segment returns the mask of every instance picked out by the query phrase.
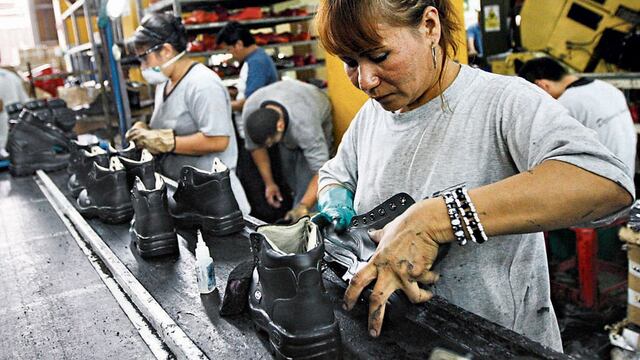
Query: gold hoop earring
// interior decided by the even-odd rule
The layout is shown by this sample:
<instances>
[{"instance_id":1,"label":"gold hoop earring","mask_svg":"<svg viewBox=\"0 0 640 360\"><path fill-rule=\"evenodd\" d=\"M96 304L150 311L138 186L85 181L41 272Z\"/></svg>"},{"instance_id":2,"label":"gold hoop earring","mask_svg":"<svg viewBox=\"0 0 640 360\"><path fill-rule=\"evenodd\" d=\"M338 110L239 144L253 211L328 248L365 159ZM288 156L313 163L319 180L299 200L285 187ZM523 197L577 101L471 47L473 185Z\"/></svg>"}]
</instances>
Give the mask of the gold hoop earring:
<instances>
[{"instance_id":1,"label":"gold hoop earring","mask_svg":"<svg viewBox=\"0 0 640 360\"><path fill-rule=\"evenodd\" d=\"M432 54L433 64L434 69L437 69L436 54L436 47L434 44L431 49L432 50Z\"/></svg>"}]
</instances>

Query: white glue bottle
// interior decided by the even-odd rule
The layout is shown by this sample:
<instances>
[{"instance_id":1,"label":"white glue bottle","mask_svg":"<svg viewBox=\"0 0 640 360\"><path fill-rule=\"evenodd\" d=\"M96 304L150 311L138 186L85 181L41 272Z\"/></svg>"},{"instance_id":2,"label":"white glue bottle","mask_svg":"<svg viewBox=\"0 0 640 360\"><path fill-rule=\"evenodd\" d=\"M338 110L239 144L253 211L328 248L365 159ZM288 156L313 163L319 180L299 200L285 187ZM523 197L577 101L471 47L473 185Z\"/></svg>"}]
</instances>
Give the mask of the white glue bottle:
<instances>
[{"instance_id":1,"label":"white glue bottle","mask_svg":"<svg viewBox=\"0 0 640 360\"><path fill-rule=\"evenodd\" d=\"M209 250L203 239L200 228L197 231L197 245L195 250L196 258L196 271L198 287L201 294L207 294L212 292L216 287L216 283L213 260L209 253Z\"/></svg>"}]
</instances>

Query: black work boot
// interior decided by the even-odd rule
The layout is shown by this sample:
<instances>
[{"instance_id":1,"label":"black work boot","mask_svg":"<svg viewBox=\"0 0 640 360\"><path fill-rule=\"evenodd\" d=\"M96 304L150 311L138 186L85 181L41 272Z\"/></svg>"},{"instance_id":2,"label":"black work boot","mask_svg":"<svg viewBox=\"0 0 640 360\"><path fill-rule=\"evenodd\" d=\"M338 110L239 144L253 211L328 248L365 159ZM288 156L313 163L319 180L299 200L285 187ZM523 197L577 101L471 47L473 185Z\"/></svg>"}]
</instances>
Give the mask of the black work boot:
<instances>
[{"instance_id":1,"label":"black work boot","mask_svg":"<svg viewBox=\"0 0 640 360\"><path fill-rule=\"evenodd\" d=\"M181 171L178 187L173 196L175 207L170 211L179 228L198 228L215 236L226 235L241 231L244 227L244 220L232 190L230 182L230 170L216 157L212 172L206 172L190 166L184 166Z\"/></svg>"},{"instance_id":2,"label":"black work boot","mask_svg":"<svg viewBox=\"0 0 640 360\"><path fill-rule=\"evenodd\" d=\"M10 131L17 122L19 118L19 116L23 109L23 104L19 102L15 102L17 103L12 103L5 106L7 112L9 124L9 129Z\"/></svg>"},{"instance_id":3,"label":"black work boot","mask_svg":"<svg viewBox=\"0 0 640 360\"><path fill-rule=\"evenodd\" d=\"M41 169L45 171L53 171L62 169L67 166L69 157L69 145L71 138L51 122L47 122L41 115L45 113L37 113L29 110L25 110L20 114L20 118L8 135L7 150L10 154L10 171L13 176L23 176L33 174L36 170Z\"/></svg>"},{"instance_id":4,"label":"black work boot","mask_svg":"<svg viewBox=\"0 0 640 360\"><path fill-rule=\"evenodd\" d=\"M368 235L368 231L381 229L416 202L407 193L399 193L385 201L372 210L353 217L349 226L344 232L338 234L332 224L320 224L326 250L325 260L332 270L346 281L350 280L356 272L366 264L375 252L377 246Z\"/></svg>"},{"instance_id":5,"label":"black work boot","mask_svg":"<svg viewBox=\"0 0 640 360\"><path fill-rule=\"evenodd\" d=\"M51 113L52 118L55 125L59 128L65 132L70 132L74 127L76 123L76 115L74 111L68 108L66 102L63 100L58 98L55 98L47 100L47 106Z\"/></svg>"},{"instance_id":6,"label":"black work boot","mask_svg":"<svg viewBox=\"0 0 640 360\"><path fill-rule=\"evenodd\" d=\"M333 312L333 305L324 288L321 271L321 265L324 249L321 235L316 225L304 216L293 225L267 225L258 227L250 237L256 265L249 294L249 306L256 329L268 332L270 343L279 359L332 359L341 358L341 342L339 326Z\"/></svg>"},{"instance_id":7,"label":"black work boot","mask_svg":"<svg viewBox=\"0 0 640 360\"><path fill-rule=\"evenodd\" d=\"M132 202L135 214L131 225L130 232L139 252L142 257L151 257L178 253L178 244L173 221L168 211L167 190L165 184L160 175L156 174L153 177L153 186L147 186L140 178L136 178L131 193Z\"/></svg>"},{"instance_id":8,"label":"black work boot","mask_svg":"<svg viewBox=\"0 0 640 360\"><path fill-rule=\"evenodd\" d=\"M90 173L93 167L93 162L104 168L109 167L109 156L105 150L97 146L93 146L90 151L82 150L80 151L79 160L76 165L76 170L70 177L67 183L67 187L71 193L73 197L77 197L80 193L87 185L90 180L89 179Z\"/></svg>"},{"instance_id":9,"label":"black work boot","mask_svg":"<svg viewBox=\"0 0 640 360\"><path fill-rule=\"evenodd\" d=\"M149 150L143 149L139 158L132 159L122 156L118 156L125 168L127 173L127 182L129 190L133 188L136 177L140 178L144 185L148 189L154 189L156 180L155 177L155 164L154 159Z\"/></svg>"},{"instance_id":10,"label":"black work boot","mask_svg":"<svg viewBox=\"0 0 640 360\"><path fill-rule=\"evenodd\" d=\"M136 147L135 143L133 141L129 141L127 147L123 149L117 149L110 146L108 151L111 156L115 156L124 157L130 159L136 160L140 159L142 150Z\"/></svg>"},{"instance_id":11,"label":"black work boot","mask_svg":"<svg viewBox=\"0 0 640 360\"><path fill-rule=\"evenodd\" d=\"M99 143L82 144L76 140L70 140L70 148L69 163L67 168L67 172L71 175L77 173L78 169L81 165L81 162L84 158L82 151L84 150L90 153L92 146L99 146Z\"/></svg>"},{"instance_id":12,"label":"black work boot","mask_svg":"<svg viewBox=\"0 0 640 360\"><path fill-rule=\"evenodd\" d=\"M104 223L117 224L128 222L133 217L133 209L126 181L126 171L120 162L117 157L111 157L110 161L109 168L102 167L94 162L85 189L82 190L77 200L78 211L84 216L88 218L99 217Z\"/></svg>"}]
</instances>

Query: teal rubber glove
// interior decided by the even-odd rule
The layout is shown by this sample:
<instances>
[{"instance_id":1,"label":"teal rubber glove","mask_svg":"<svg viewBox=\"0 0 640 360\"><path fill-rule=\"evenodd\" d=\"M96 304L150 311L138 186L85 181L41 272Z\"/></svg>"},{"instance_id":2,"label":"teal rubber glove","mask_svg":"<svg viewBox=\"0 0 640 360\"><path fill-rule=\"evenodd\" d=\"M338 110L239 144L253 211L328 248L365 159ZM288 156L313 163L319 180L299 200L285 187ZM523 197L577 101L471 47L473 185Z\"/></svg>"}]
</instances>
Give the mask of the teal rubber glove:
<instances>
[{"instance_id":1,"label":"teal rubber glove","mask_svg":"<svg viewBox=\"0 0 640 360\"><path fill-rule=\"evenodd\" d=\"M351 221L352 217L356 215L353 207L354 197L354 193L346 188L341 186L335 186L321 193L318 202L318 208L320 212L317 216L323 218L327 221L334 224L336 232L340 232L345 231Z\"/></svg>"}]
</instances>

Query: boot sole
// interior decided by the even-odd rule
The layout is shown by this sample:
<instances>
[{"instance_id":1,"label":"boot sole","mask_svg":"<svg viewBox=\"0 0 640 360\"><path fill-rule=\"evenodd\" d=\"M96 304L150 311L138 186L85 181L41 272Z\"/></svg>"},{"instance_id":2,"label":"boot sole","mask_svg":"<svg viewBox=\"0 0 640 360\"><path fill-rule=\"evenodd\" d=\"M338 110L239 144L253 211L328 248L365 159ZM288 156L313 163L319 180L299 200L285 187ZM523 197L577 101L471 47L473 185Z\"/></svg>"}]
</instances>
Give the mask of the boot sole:
<instances>
[{"instance_id":1,"label":"boot sole","mask_svg":"<svg viewBox=\"0 0 640 360\"><path fill-rule=\"evenodd\" d=\"M83 187L72 187L67 181L67 188L72 196L75 198L77 198L82 190L85 188Z\"/></svg>"},{"instance_id":2,"label":"boot sole","mask_svg":"<svg viewBox=\"0 0 640 360\"><path fill-rule=\"evenodd\" d=\"M332 324L319 330L312 334L292 335L288 333L271 321L263 310L253 307L251 302L249 302L250 309L256 330L267 333L270 345L275 355L276 359L298 359L302 360L337 359L342 359L341 342L340 332L337 320Z\"/></svg>"},{"instance_id":3,"label":"boot sole","mask_svg":"<svg viewBox=\"0 0 640 360\"><path fill-rule=\"evenodd\" d=\"M26 176L34 174L38 170L43 170L46 172L56 171L64 169L67 165L67 160L53 163L45 162L38 163L22 164L18 165L11 163L9 165L9 170L12 175L16 177Z\"/></svg>"},{"instance_id":4,"label":"boot sole","mask_svg":"<svg viewBox=\"0 0 640 360\"><path fill-rule=\"evenodd\" d=\"M99 218L103 222L109 224L122 224L130 221L133 216L134 212L133 208L131 204L127 204L126 206L117 208L107 207L99 207L95 206L85 207L81 207L77 202L76 204L78 210L83 217L88 218Z\"/></svg>"},{"instance_id":5,"label":"boot sole","mask_svg":"<svg viewBox=\"0 0 640 360\"><path fill-rule=\"evenodd\" d=\"M243 230L245 226L241 211L238 211L226 216L217 218L215 217L205 216L193 213L184 213L177 215L172 214L177 227L189 229L195 229L199 228L203 231L215 236L223 236L239 232Z\"/></svg>"},{"instance_id":6,"label":"boot sole","mask_svg":"<svg viewBox=\"0 0 640 360\"><path fill-rule=\"evenodd\" d=\"M134 229L130 229L131 238L136 244L136 246L141 257L153 257L178 253L179 251L178 241L175 232L159 234L149 237L142 237L136 233Z\"/></svg>"}]
</instances>

